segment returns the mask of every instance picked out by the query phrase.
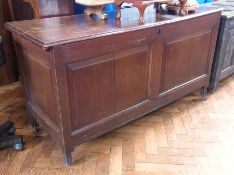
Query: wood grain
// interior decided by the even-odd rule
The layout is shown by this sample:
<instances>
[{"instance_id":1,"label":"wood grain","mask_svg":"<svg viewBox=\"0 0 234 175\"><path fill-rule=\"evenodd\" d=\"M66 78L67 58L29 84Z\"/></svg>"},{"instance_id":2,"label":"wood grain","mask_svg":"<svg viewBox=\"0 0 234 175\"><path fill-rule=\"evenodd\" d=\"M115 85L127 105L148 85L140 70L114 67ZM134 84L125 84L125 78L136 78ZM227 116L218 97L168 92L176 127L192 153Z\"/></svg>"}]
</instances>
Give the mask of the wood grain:
<instances>
[{"instance_id":1,"label":"wood grain","mask_svg":"<svg viewBox=\"0 0 234 175\"><path fill-rule=\"evenodd\" d=\"M192 175L228 175L233 171L234 153L232 145L234 144L233 134L234 132L234 111L232 110L234 105L234 94L230 95L226 95L229 90L234 91L234 75L222 81L216 93L209 95L207 101L203 101L199 100L197 92L186 97L156 112L150 114L121 128L99 138L82 145L76 148L74 154L76 161L72 166L66 167L62 162L62 151L48 135L43 131L37 134L30 132L32 130L26 118L24 98L22 92L22 87L20 83L0 87L0 96L4 97L5 101L0 100L0 119L1 123L7 119L5 114L12 115L13 113L19 117L15 120L21 125L16 125L18 133L22 134L26 144L23 152L17 152L10 148L0 152L0 171L2 175L10 175L15 174L23 175L36 174L40 175L47 174L58 174L79 175L83 174L102 175L114 174L133 175L173 175L177 174ZM157 152L148 154L146 149L147 145L144 132L148 132L155 136L156 144L153 145ZM174 122L174 118L181 121L183 125ZM208 108L217 102L216 109ZM178 131L186 129L189 132L183 133ZM230 107L226 109L221 109L226 105ZM149 123L153 123L154 129L152 127Z\"/></svg>"},{"instance_id":2,"label":"wood grain","mask_svg":"<svg viewBox=\"0 0 234 175\"><path fill-rule=\"evenodd\" d=\"M209 82L212 59L216 41L220 17L220 9L210 9L205 7L200 9L194 14L184 17L165 15L159 14L160 20L137 25L132 18L127 25L120 25L116 20L110 19L107 24L102 21L95 21L90 17L79 15L7 23L6 27L12 32L16 45L22 69L22 75L27 101L27 108L31 118L36 120L62 148L64 155L64 161L67 165L72 163L72 153L75 147L121 126L176 100L200 88L202 97L206 97L207 87ZM151 155L157 154L157 143L154 125L144 131L147 154ZM183 122L180 118L171 115L169 126L173 124L176 134L187 134ZM182 143L173 142L173 144L183 147ZM50 49L44 47L48 44L52 44ZM132 8L127 10L128 14L132 12ZM148 18L154 19L153 15Z\"/></svg>"},{"instance_id":3,"label":"wood grain","mask_svg":"<svg viewBox=\"0 0 234 175\"><path fill-rule=\"evenodd\" d=\"M16 81L16 80L18 77L18 67L16 59L16 54L15 56L14 48L12 43L13 41L10 33L7 31L6 30L3 23L11 21L10 14L8 9L8 5L7 0L1 0L0 3L0 36L2 36L3 42L3 51L5 56L6 62L7 63L0 67L0 86L3 85Z\"/></svg>"}]
</instances>

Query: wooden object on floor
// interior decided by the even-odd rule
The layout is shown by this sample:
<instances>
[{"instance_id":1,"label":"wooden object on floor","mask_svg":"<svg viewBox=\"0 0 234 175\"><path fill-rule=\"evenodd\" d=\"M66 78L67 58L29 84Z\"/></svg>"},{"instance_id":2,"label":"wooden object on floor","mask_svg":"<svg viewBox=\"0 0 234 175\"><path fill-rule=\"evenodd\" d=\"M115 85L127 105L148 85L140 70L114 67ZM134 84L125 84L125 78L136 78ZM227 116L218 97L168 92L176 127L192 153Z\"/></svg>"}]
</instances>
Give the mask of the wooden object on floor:
<instances>
[{"instance_id":1,"label":"wooden object on floor","mask_svg":"<svg viewBox=\"0 0 234 175\"><path fill-rule=\"evenodd\" d=\"M6 61L5 58L3 44L2 36L0 34L0 67L4 65Z\"/></svg>"},{"instance_id":2,"label":"wooden object on floor","mask_svg":"<svg viewBox=\"0 0 234 175\"><path fill-rule=\"evenodd\" d=\"M40 0L8 0L9 7L12 19L15 20L19 20L32 19L37 18L35 19L44 18L58 16L62 16L74 14L73 5L73 1L71 0L54 0L50 1Z\"/></svg>"},{"instance_id":3,"label":"wooden object on floor","mask_svg":"<svg viewBox=\"0 0 234 175\"><path fill-rule=\"evenodd\" d=\"M16 57L14 53L13 45L12 44L12 40L10 32L6 31L4 27L4 23L7 22L11 21L9 12L8 7L7 0L1 0L0 3L0 36L2 36L3 44L3 50L6 61L6 62L7 63L0 67L0 86L3 85L8 84L16 80L17 78L17 64Z\"/></svg>"},{"instance_id":4,"label":"wooden object on floor","mask_svg":"<svg viewBox=\"0 0 234 175\"><path fill-rule=\"evenodd\" d=\"M6 24L7 29L11 31L20 53L20 60L22 67L22 72L27 98L27 106L32 119L36 119L39 123L63 149L65 164L73 163L72 154L75 146L97 137L174 101L192 92L197 89L201 89L201 95L206 97L206 89L209 83L212 60L215 47L221 14L220 9L201 7L194 14L184 17L169 15L156 15L153 8L147 14L147 22L141 26L136 20L138 14L135 8L126 9L124 14L133 16L121 22L111 18L107 24L82 15L77 15L59 18L52 18L37 20L17 21Z\"/></svg>"},{"instance_id":5,"label":"wooden object on floor","mask_svg":"<svg viewBox=\"0 0 234 175\"><path fill-rule=\"evenodd\" d=\"M234 1L230 2L232 1L227 2L223 1L224 2L216 2L212 4L212 6L225 8L222 13L222 17L220 25L219 36L218 35L217 45L215 53L212 71L210 84L209 89L210 92L215 92L216 89L219 82L228 76L229 76L234 73Z\"/></svg>"},{"instance_id":6,"label":"wooden object on floor","mask_svg":"<svg viewBox=\"0 0 234 175\"><path fill-rule=\"evenodd\" d=\"M114 0L114 3L117 9L117 19L120 19L121 17L121 5L124 3L130 3L139 10L139 19L140 23L143 23L144 21L144 15L145 9L151 5L156 4L156 12L159 13L160 11L160 6L161 4L169 2L171 0Z\"/></svg>"}]
</instances>

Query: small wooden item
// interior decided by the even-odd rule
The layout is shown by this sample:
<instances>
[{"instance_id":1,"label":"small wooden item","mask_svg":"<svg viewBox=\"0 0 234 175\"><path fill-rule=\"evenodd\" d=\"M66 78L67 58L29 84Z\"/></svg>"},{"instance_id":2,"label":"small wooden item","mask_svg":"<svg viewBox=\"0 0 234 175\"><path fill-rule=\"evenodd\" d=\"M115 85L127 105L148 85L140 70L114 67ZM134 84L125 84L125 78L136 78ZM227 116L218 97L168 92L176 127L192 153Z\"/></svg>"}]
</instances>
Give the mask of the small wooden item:
<instances>
[{"instance_id":1,"label":"small wooden item","mask_svg":"<svg viewBox=\"0 0 234 175\"><path fill-rule=\"evenodd\" d=\"M105 5L109 4L114 3L114 0L76 0L75 2L79 4L87 6L87 9L85 10L85 14L89 15L96 14L101 19L106 19L108 18L107 14L103 13L103 9L105 6Z\"/></svg>"},{"instance_id":2,"label":"small wooden item","mask_svg":"<svg viewBox=\"0 0 234 175\"><path fill-rule=\"evenodd\" d=\"M194 13L197 8L198 10L198 6L185 7L175 6L167 5L167 9L173 11L179 11L179 15L182 16L186 15L188 12L193 12Z\"/></svg>"},{"instance_id":3,"label":"small wooden item","mask_svg":"<svg viewBox=\"0 0 234 175\"><path fill-rule=\"evenodd\" d=\"M159 13L160 11L160 6L161 4L169 2L171 0L115 0L114 3L116 5L117 9L117 19L120 19L121 17L121 5L124 3L131 3L134 7L138 8L140 15L139 19L140 23L143 23L144 21L144 13L146 8L151 5L156 4L156 13Z\"/></svg>"},{"instance_id":4,"label":"small wooden item","mask_svg":"<svg viewBox=\"0 0 234 175\"><path fill-rule=\"evenodd\" d=\"M167 4L167 9L170 11L179 11L179 15L182 16L183 16L189 13L189 12L193 12L193 13L198 9L199 5L197 1L195 0L173 0Z\"/></svg>"}]
</instances>

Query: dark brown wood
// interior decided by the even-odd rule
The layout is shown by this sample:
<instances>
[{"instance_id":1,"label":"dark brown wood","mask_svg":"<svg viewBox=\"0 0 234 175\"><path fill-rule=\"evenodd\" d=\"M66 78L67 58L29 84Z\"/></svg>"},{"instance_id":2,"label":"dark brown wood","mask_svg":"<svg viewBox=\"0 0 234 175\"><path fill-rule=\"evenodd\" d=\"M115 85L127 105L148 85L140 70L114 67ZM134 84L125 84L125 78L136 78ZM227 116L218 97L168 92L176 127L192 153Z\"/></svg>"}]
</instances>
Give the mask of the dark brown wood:
<instances>
[{"instance_id":1,"label":"dark brown wood","mask_svg":"<svg viewBox=\"0 0 234 175\"><path fill-rule=\"evenodd\" d=\"M180 6L179 15L182 16L186 15L186 12L184 11L185 5L188 0L179 0L180 4Z\"/></svg>"},{"instance_id":2,"label":"dark brown wood","mask_svg":"<svg viewBox=\"0 0 234 175\"><path fill-rule=\"evenodd\" d=\"M10 16L8 9L8 7L7 0L1 0L0 3L0 36L2 36L3 41L4 53L6 61L6 62L7 63L0 67L0 85L4 85L14 81L17 79L17 72L18 72L16 59L12 43L12 40L10 32L6 31L4 27L4 23L7 22L11 21Z\"/></svg>"},{"instance_id":3,"label":"dark brown wood","mask_svg":"<svg viewBox=\"0 0 234 175\"><path fill-rule=\"evenodd\" d=\"M100 63L97 59L94 65L90 60L86 60L74 63L68 64L68 72L69 76L68 85L71 88L69 92L71 108L72 122L72 126L73 130L87 126L92 121L93 123L98 121L113 114L114 112L114 89L110 87L114 84L114 72L112 68L114 63L112 60L103 60L100 57ZM92 119L86 117L88 116L92 116ZM84 94L81 97L80 94ZM75 116L79 116L79 120L77 117Z\"/></svg>"},{"instance_id":4,"label":"dark brown wood","mask_svg":"<svg viewBox=\"0 0 234 175\"><path fill-rule=\"evenodd\" d=\"M75 146L114 129L180 98L196 90L201 88L201 95L205 96L210 77L210 72L220 18L220 9L201 8L194 14L184 17L156 14L151 6L143 24L139 26L137 9L125 9L122 14L132 15L132 19L122 16L124 20L116 21L114 17L105 22L96 20L84 15L78 15L66 17L6 23L6 27L12 32L20 53L20 60L22 64L23 77L27 98L28 109L30 113L48 132L63 149L65 164L73 163L71 154Z\"/></svg>"},{"instance_id":5,"label":"dark brown wood","mask_svg":"<svg viewBox=\"0 0 234 175\"><path fill-rule=\"evenodd\" d=\"M36 19L51 17L58 16L62 16L74 14L73 5L73 1L71 0L54 0L50 1L40 0L8 0L9 7L11 16L13 20L17 20Z\"/></svg>"},{"instance_id":6,"label":"dark brown wood","mask_svg":"<svg viewBox=\"0 0 234 175\"><path fill-rule=\"evenodd\" d=\"M116 112L121 111L138 103L144 102L147 98L148 76L149 54L149 48L147 47L138 47L123 53L120 53L119 57L115 60L115 70L116 92Z\"/></svg>"},{"instance_id":7,"label":"dark brown wood","mask_svg":"<svg viewBox=\"0 0 234 175\"><path fill-rule=\"evenodd\" d=\"M161 92L165 92L171 89L176 86L188 81L193 77L198 77L202 76L204 72L208 72L206 70L208 55L207 48L209 48L212 30L208 29L208 31L205 30L201 33L197 33L197 35L182 36L175 39L176 40L171 40L165 43L164 48L164 56L163 69L164 71L161 83ZM179 65L177 70L175 67ZM183 73L188 72L185 74Z\"/></svg>"},{"instance_id":8,"label":"dark brown wood","mask_svg":"<svg viewBox=\"0 0 234 175\"><path fill-rule=\"evenodd\" d=\"M159 13L160 11L161 6L160 8L161 4L159 3L154 3L154 5L156 9L156 13Z\"/></svg>"},{"instance_id":9,"label":"dark brown wood","mask_svg":"<svg viewBox=\"0 0 234 175\"><path fill-rule=\"evenodd\" d=\"M153 4L156 6L156 13L159 13L160 11L160 5L164 3L166 3L170 0L114 0L114 3L117 9L117 19L119 20L121 17L121 5L124 3L131 3L133 7L136 7L138 9L139 13L139 22L142 23L144 22L144 13L146 8Z\"/></svg>"}]
</instances>

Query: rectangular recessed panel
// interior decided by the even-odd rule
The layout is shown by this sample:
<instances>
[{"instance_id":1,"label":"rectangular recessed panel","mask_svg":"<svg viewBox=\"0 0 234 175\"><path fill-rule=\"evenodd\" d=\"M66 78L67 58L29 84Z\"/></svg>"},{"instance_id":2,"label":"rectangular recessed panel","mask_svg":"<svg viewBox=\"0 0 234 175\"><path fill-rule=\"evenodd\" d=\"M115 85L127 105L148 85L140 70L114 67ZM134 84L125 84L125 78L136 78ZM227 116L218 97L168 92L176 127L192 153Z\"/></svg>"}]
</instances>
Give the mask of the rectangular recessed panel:
<instances>
[{"instance_id":1,"label":"rectangular recessed panel","mask_svg":"<svg viewBox=\"0 0 234 175\"><path fill-rule=\"evenodd\" d=\"M42 114L49 118L57 125L58 125L58 117L55 112L56 107L55 104L55 92L53 87L52 76L51 68L46 64L42 62L37 61L38 58L35 58L34 56L27 54L25 58L27 57L27 59L24 59L25 65L26 77L29 89L29 100L32 106L39 109Z\"/></svg>"},{"instance_id":2,"label":"rectangular recessed panel","mask_svg":"<svg viewBox=\"0 0 234 175\"><path fill-rule=\"evenodd\" d=\"M68 81L71 110L71 119L73 130L81 128L98 121L114 113L114 87L113 89L114 81L114 66L113 61L108 61L93 63L87 63L84 61L74 63L67 65L68 74L69 78Z\"/></svg>"},{"instance_id":3,"label":"rectangular recessed panel","mask_svg":"<svg viewBox=\"0 0 234 175\"><path fill-rule=\"evenodd\" d=\"M141 47L130 51L125 55L123 55L115 60L115 70L116 92L116 110L119 111L135 105L146 100L147 98L148 89L149 69L149 48L147 47Z\"/></svg>"},{"instance_id":4,"label":"rectangular recessed panel","mask_svg":"<svg viewBox=\"0 0 234 175\"><path fill-rule=\"evenodd\" d=\"M189 81L208 73L207 72L207 66L208 52L210 45L211 32L206 32L206 33L194 35L190 37L184 38L179 38L173 41L168 41L170 42L165 43L164 47L162 71L161 84L161 93L169 90Z\"/></svg>"},{"instance_id":5,"label":"rectangular recessed panel","mask_svg":"<svg viewBox=\"0 0 234 175\"><path fill-rule=\"evenodd\" d=\"M231 29L228 33L228 35L227 44L225 50L226 50L225 53L223 67L223 69L225 69L231 66L233 66L234 62L234 28L232 31Z\"/></svg>"}]
</instances>

